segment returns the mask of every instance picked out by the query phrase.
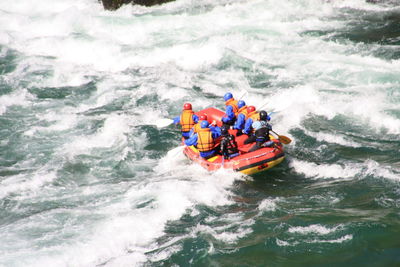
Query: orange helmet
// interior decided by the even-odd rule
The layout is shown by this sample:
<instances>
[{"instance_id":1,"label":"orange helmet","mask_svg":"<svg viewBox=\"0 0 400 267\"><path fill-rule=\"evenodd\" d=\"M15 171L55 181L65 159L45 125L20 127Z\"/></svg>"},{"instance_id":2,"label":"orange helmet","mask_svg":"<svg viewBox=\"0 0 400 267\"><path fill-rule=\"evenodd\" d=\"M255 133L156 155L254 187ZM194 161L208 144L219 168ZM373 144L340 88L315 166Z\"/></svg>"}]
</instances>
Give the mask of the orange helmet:
<instances>
[{"instance_id":1,"label":"orange helmet","mask_svg":"<svg viewBox=\"0 0 400 267\"><path fill-rule=\"evenodd\" d=\"M183 107L184 110L192 110L192 105L189 103L185 103Z\"/></svg>"},{"instance_id":2,"label":"orange helmet","mask_svg":"<svg viewBox=\"0 0 400 267\"><path fill-rule=\"evenodd\" d=\"M249 106L248 108L247 106L247 113L250 113L256 110L257 109L253 106Z\"/></svg>"},{"instance_id":3,"label":"orange helmet","mask_svg":"<svg viewBox=\"0 0 400 267\"><path fill-rule=\"evenodd\" d=\"M199 120L207 120L207 115L203 115L205 114L201 115L200 114Z\"/></svg>"}]
</instances>

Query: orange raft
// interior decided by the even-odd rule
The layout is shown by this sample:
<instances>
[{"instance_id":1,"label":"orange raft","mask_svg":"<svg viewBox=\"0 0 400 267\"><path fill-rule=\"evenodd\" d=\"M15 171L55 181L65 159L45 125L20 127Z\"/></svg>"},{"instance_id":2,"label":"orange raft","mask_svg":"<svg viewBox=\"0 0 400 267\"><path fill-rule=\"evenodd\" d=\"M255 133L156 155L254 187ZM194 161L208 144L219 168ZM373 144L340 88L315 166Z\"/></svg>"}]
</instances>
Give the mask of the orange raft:
<instances>
[{"instance_id":1,"label":"orange raft","mask_svg":"<svg viewBox=\"0 0 400 267\"><path fill-rule=\"evenodd\" d=\"M210 171L214 171L221 168L230 169L249 175L250 175L267 170L277 165L283 161L285 157L282 144L272 134L270 137L275 143L275 147L265 147L252 152L247 152L255 143L245 145L244 142L248 136L244 134L236 138L236 130L228 130L231 134L235 135L239 151L239 155L229 159L224 159L222 155L217 155L206 160L199 155L199 151L193 146L186 146L183 152L189 159L199 164L203 167ZM199 116L203 114L207 116L209 122L216 121L218 126L222 125L221 119L224 114L222 111L214 108L208 108L195 113Z\"/></svg>"}]
</instances>

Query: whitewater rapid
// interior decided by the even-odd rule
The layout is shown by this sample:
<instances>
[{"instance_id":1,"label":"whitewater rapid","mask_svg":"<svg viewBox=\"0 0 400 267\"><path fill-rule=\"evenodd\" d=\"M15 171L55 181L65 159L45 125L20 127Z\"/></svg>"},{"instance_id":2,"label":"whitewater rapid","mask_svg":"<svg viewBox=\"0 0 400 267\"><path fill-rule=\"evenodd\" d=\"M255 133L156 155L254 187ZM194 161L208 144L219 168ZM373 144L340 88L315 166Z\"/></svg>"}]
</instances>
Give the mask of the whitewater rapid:
<instances>
[{"instance_id":1,"label":"whitewater rapid","mask_svg":"<svg viewBox=\"0 0 400 267\"><path fill-rule=\"evenodd\" d=\"M272 177L285 173L299 180L316 181L315 188L322 188L339 182L352 182L372 177L398 186L400 171L396 158L400 131L400 59L377 56L378 43L357 43L334 37L339 33L349 31L361 13L382 14L399 10L391 5L373 5L360 0L328 1L311 0L203 1L180 0L156 7L125 6L114 12L104 11L97 0L79 0L39 1L17 0L0 2L0 118L1 122L0 189L0 266L129 266L161 264L185 249L186 241L202 236L211 236L201 252L192 259L194 263L205 255L234 252L238 243L256 233L260 221L289 214L288 203L296 203L300 198L283 194L265 198L246 196L247 189L260 193L248 184L253 178L226 171L210 173L188 162L180 152L179 132L175 127L156 128L155 121L178 116L183 102L190 101L196 110L211 106L223 108L222 95L229 90L235 95L245 94L245 101L273 113L274 130L293 139L285 166ZM285 222L268 230L282 232L272 243L277 246L303 249L306 244L347 244L358 236L351 222L324 224L313 220L308 224ZM346 199L344 192L320 192L311 198L321 205L334 205ZM399 195L396 190L391 196L383 196L378 203L398 203ZM185 229L187 216L194 220ZM221 250L220 243L229 244Z\"/></svg>"}]
</instances>

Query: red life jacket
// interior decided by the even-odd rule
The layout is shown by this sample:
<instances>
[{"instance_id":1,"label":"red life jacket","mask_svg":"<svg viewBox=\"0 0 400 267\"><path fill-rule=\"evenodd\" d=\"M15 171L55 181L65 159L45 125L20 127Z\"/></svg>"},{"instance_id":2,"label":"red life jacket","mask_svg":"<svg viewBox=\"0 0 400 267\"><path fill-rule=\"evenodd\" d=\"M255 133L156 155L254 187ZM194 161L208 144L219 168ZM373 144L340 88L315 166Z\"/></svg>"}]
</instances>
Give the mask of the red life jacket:
<instances>
[{"instance_id":1,"label":"red life jacket","mask_svg":"<svg viewBox=\"0 0 400 267\"><path fill-rule=\"evenodd\" d=\"M183 110L180 119L180 123L182 126L182 132L186 132L191 130L190 129L194 126L193 116L194 112L191 110Z\"/></svg>"},{"instance_id":2,"label":"red life jacket","mask_svg":"<svg viewBox=\"0 0 400 267\"><path fill-rule=\"evenodd\" d=\"M200 152L204 152L212 150L215 146L215 142L213 138L212 137L212 133L210 129L211 128L200 128L197 134L198 134L198 137L197 148Z\"/></svg>"},{"instance_id":3,"label":"red life jacket","mask_svg":"<svg viewBox=\"0 0 400 267\"><path fill-rule=\"evenodd\" d=\"M230 99L225 102L226 107L227 106L229 105L233 107L233 111L235 114L236 115L239 109L238 106L238 101L233 98Z\"/></svg>"}]
</instances>

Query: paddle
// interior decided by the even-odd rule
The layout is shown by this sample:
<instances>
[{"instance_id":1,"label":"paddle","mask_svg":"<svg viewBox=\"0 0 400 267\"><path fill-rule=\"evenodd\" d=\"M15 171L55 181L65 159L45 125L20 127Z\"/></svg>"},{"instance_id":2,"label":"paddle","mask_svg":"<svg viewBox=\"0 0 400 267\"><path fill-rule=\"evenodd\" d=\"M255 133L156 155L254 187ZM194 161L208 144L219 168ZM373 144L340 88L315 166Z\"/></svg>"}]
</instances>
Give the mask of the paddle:
<instances>
[{"instance_id":1,"label":"paddle","mask_svg":"<svg viewBox=\"0 0 400 267\"><path fill-rule=\"evenodd\" d=\"M277 135L280 142L284 144L288 144L291 143L292 140L288 137L283 135L279 135L279 134L272 130L271 131Z\"/></svg>"},{"instance_id":2,"label":"paddle","mask_svg":"<svg viewBox=\"0 0 400 267\"><path fill-rule=\"evenodd\" d=\"M236 98L237 101L238 99L238 101L242 99L248 92L245 90L243 94L242 92L242 95L240 97Z\"/></svg>"},{"instance_id":3,"label":"paddle","mask_svg":"<svg viewBox=\"0 0 400 267\"><path fill-rule=\"evenodd\" d=\"M158 119L153 123L158 127L156 128L161 128L166 127L173 123L173 120L171 119L165 118L161 118L163 119Z\"/></svg>"}]
</instances>

